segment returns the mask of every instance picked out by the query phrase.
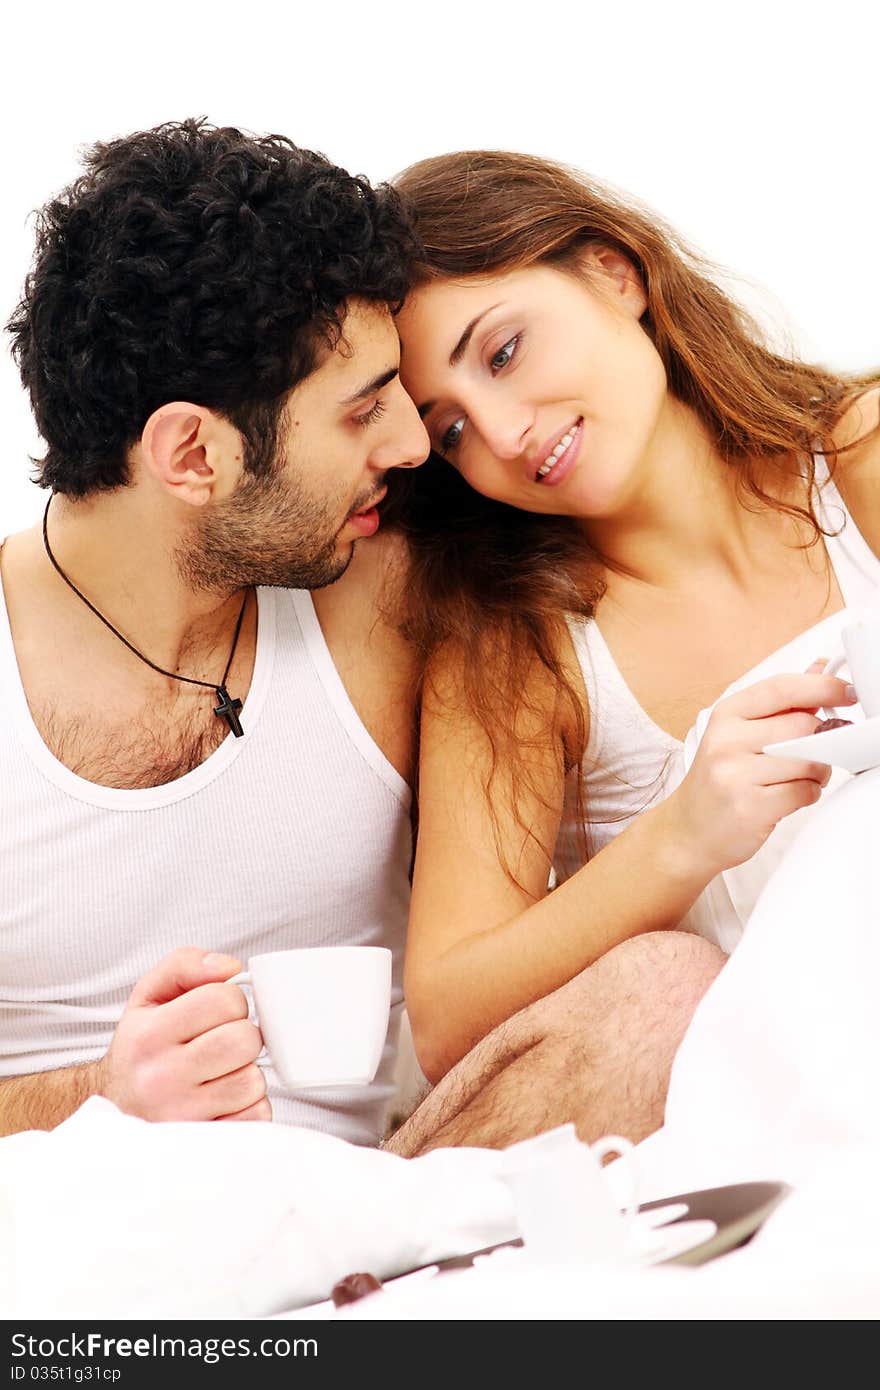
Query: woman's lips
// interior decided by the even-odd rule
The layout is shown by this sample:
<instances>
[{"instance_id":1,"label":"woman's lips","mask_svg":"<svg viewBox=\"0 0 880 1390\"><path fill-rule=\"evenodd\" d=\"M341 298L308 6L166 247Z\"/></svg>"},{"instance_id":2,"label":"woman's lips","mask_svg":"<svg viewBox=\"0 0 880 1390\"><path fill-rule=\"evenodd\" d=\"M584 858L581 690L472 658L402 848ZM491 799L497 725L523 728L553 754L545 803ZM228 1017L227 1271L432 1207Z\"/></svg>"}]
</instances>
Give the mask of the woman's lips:
<instances>
[{"instance_id":1,"label":"woman's lips","mask_svg":"<svg viewBox=\"0 0 880 1390\"><path fill-rule=\"evenodd\" d=\"M557 454L548 471L542 475L537 471L534 481L538 484L544 486L555 486L560 484L568 474L576 462L583 433L583 418L581 417L573 427L569 429L560 442L570 436L570 442L561 454ZM546 461L541 466L546 467ZM551 451L551 458L555 451ZM555 448L560 448L558 443Z\"/></svg>"}]
</instances>

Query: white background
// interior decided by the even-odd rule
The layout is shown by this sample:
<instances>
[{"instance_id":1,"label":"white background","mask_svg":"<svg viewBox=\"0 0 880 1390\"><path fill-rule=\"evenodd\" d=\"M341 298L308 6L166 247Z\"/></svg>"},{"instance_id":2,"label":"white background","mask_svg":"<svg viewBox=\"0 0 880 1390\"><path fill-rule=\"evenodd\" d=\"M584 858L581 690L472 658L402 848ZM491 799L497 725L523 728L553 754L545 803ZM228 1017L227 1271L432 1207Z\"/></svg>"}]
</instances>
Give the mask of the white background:
<instances>
[{"instance_id":1,"label":"white background","mask_svg":"<svg viewBox=\"0 0 880 1390\"><path fill-rule=\"evenodd\" d=\"M417 158L459 147L506 147L556 157L626 189L657 209L703 251L744 278L742 294L811 357L845 370L880 366L880 286L876 258L880 217L877 140L880 6L855 0L742 3L551 0L527 5L458 0L417 5L388 0L265 3L125 3L25 4L23 0L0 20L3 208L0 220L0 315L4 322L17 299L32 249L29 213L76 175L78 151L89 142L194 114L259 132L278 131L373 179L386 178ZM43 497L29 481L28 455L40 448L5 340L0 360L0 536L34 521Z\"/></svg>"}]
</instances>

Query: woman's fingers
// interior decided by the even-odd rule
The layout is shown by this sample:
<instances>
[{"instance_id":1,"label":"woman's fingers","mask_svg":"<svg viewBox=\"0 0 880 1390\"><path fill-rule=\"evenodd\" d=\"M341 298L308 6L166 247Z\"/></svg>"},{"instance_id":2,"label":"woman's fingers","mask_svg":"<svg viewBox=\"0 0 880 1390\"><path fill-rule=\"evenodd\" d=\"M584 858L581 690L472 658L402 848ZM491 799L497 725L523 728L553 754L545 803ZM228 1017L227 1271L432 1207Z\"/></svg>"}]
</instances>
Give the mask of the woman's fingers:
<instances>
[{"instance_id":1,"label":"woman's fingers","mask_svg":"<svg viewBox=\"0 0 880 1390\"><path fill-rule=\"evenodd\" d=\"M825 706L829 707L848 706L857 702L852 686L838 677L815 673L788 673L765 679L722 700L717 708L744 719L762 719L791 710L807 711Z\"/></svg>"},{"instance_id":2,"label":"woman's fingers","mask_svg":"<svg viewBox=\"0 0 880 1390\"><path fill-rule=\"evenodd\" d=\"M805 780L812 781L821 788L827 785L833 769L827 764L811 762L800 759L764 755L762 759L761 772L757 780L760 786L767 787Z\"/></svg>"},{"instance_id":3,"label":"woman's fingers","mask_svg":"<svg viewBox=\"0 0 880 1390\"><path fill-rule=\"evenodd\" d=\"M759 794L762 799L762 809L767 819L769 832L781 819L806 806L816 805L821 796L822 788L813 779L802 779L764 787Z\"/></svg>"},{"instance_id":4,"label":"woman's fingers","mask_svg":"<svg viewBox=\"0 0 880 1390\"><path fill-rule=\"evenodd\" d=\"M814 734L818 723L816 716L805 710L789 711L762 719L743 721L741 726L743 737L747 742L747 746L758 752L770 744L802 738Z\"/></svg>"}]
</instances>

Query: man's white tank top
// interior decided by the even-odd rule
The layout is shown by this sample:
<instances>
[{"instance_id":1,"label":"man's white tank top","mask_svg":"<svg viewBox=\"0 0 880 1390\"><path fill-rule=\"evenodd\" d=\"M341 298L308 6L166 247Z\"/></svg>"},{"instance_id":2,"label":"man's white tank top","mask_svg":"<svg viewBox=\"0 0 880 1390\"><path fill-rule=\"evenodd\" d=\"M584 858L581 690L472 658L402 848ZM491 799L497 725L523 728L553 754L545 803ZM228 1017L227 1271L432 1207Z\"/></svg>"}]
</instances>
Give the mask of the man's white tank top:
<instances>
[{"instance_id":1,"label":"man's white tank top","mask_svg":"<svg viewBox=\"0 0 880 1390\"><path fill-rule=\"evenodd\" d=\"M659 727L639 704L619 670L595 620L572 619L570 631L586 686L590 715L590 735L583 763L584 789L590 854L597 853L647 808L657 804L679 785L691 764L714 705L700 713L684 743ZM880 599L880 561L856 527L822 461L817 459L816 515L821 525L833 532L824 540L846 608L800 634L729 686L719 699L775 673L804 671L818 656L832 657L839 647L841 629L856 618L853 610L877 604ZM718 943L728 954L738 943L758 895L787 848L815 807L806 807L781 821L755 856L745 864L721 874L709 884L680 925ZM564 812L554 860L557 881L562 882L585 863L575 810L573 777L567 786ZM849 778L847 772L836 768L822 796Z\"/></svg>"},{"instance_id":2,"label":"man's white tank top","mask_svg":"<svg viewBox=\"0 0 880 1390\"><path fill-rule=\"evenodd\" d=\"M177 946L193 946L240 957L287 948L336 945L386 945L393 951L392 1014L382 1061L372 1085L288 1094L270 1068L266 1070L275 1121L315 1128L362 1145L378 1142L393 1089L393 1073L402 1002L402 959L408 910L411 840L409 788L372 739L350 701L329 653L308 592L258 589L258 638L252 682L241 715L245 735L228 737L204 763L172 783L148 789L112 789L85 781L52 756L32 721L17 667L5 605L0 603L0 867L0 1076L7 1077L96 1060L104 1055L134 981Z\"/></svg>"}]
</instances>

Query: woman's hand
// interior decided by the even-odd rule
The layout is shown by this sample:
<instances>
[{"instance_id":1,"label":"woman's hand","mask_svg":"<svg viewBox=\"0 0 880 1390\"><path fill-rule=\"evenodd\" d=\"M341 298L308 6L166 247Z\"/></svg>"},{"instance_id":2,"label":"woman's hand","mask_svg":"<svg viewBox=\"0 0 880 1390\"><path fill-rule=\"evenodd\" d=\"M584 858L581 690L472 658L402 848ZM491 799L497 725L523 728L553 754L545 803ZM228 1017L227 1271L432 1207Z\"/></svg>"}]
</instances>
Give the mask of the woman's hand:
<instances>
[{"instance_id":1,"label":"woman's hand","mask_svg":"<svg viewBox=\"0 0 880 1390\"><path fill-rule=\"evenodd\" d=\"M801 759L776 757L762 753L763 746L812 734L818 726L814 711L821 706L841 706L855 703L855 696L845 681L818 673L824 662L816 662L807 673L772 676L720 701L710 717L691 768L679 788L667 799L666 808L678 850L711 876L748 860L763 844L779 821L798 809L816 803L831 774L830 766Z\"/></svg>"}]
</instances>

